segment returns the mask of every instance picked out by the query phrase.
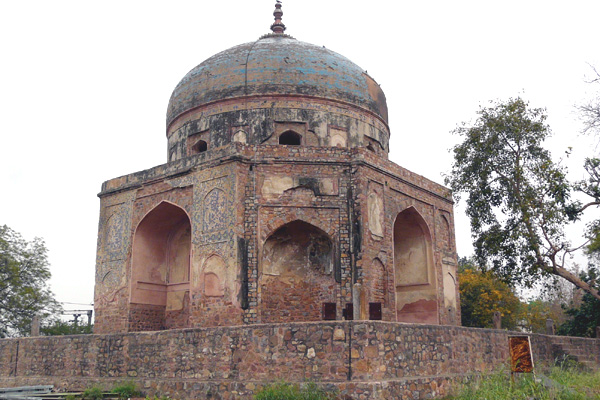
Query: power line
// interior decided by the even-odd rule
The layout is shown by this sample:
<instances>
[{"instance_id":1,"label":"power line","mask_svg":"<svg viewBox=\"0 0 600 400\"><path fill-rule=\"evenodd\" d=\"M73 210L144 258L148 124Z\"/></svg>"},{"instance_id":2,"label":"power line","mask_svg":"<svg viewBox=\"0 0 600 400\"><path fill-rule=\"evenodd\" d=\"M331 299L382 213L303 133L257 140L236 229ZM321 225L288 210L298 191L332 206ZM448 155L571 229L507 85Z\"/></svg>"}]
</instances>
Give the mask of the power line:
<instances>
[{"instance_id":1,"label":"power line","mask_svg":"<svg viewBox=\"0 0 600 400\"><path fill-rule=\"evenodd\" d=\"M78 305L87 306L93 306L93 303L81 303L65 302L59 302L62 304Z\"/></svg>"}]
</instances>

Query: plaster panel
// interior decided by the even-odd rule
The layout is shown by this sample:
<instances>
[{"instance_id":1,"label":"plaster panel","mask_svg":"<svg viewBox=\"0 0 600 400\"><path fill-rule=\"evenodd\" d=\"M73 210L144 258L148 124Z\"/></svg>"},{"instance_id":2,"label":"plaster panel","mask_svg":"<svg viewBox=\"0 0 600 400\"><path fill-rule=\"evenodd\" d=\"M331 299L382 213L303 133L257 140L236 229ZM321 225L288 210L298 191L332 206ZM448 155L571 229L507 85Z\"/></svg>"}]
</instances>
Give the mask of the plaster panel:
<instances>
[{"instance_id":1,"label":"plaster panel","mask_svg":"<svg viewBox=\"0 0 600 400\"><path fill-rule=\"evenodd\" d=\"M339 180L331 177L297 176L293 177L284 175L274 174L270 174L264 177L261 189L261 193L268 198L275 198L289 191L296 189L303 189L311 191L313 196L337 196L339 193Z\"/></svg>"},{"instance_id":2,"label":"plaster panel","mask_svg":"<svg viewBox=\"0 0 600 400\"><path fill-rule=\"evenodd\" d=\"M235 142L240 143L244 143L244 144L248 142L247 135L246 131L242 129L238 129L232 136L232 141Z\"/></svg>"},{"instance_id":3,"label":"plaster panel","mask_svg":"<svg viewBox=\"0 0 600 400\"><path fill-rule=\"evenodd\" d=\"M457 298L457 294L458 284L456 267L449 265L444 264L442 267L443 281L444 305L450 316L456 315L458 305ZM451 322L455 323L458 321L453 321Z\"/></svg>"},{"instance_id":4,"label":"plaster panel","mask_svg":"<svg viewBox=\"0 0 600 400\"><path fill-rule=\"evenodd\" d=\"M213 326L225 324L240 324L242 313L240 302L240 291L241 287L238 267L227 264L223 257L217 254L213 254L204 260L201 270L197 277L197 294L194 300L195 304L195 320L200 322L204 326Z\"/></svg>"},{"instance_id":5,"label":"plaster panel","mask_svg":"<svg viewBox=\"0 0 600 400\"><path fill-rule=\"evenodd\" d=\"M368 188L367 207L368 212L367 215L369 231L374 235L380 237L384 237L383 220L384 213L383 194L383 185L369 180Z\"/></svg>"},{"instance_id":6,"label":"plaster panel","mask_svg":"<svg viewBox=\"0 0 600 400\"><path fill-rule=\"evenodd\" d=\"M347 147L348 141L348 135L347 131L338 128L330 127L329 130L330 138L329 145L333 147Z\"/></svg>"}]
</instances>

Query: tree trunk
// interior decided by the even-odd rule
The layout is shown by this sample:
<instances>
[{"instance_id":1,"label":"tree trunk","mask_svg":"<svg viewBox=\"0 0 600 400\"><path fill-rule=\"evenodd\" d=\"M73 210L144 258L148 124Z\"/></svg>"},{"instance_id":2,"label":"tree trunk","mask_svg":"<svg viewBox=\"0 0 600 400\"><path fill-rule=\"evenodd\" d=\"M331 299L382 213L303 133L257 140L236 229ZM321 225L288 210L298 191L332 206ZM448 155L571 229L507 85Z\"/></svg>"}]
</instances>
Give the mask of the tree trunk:
<instances>
[{"instance_id":1,"label":"tree trunk","mask_svg":"<svg viewBox=\"0 0 600 400\"><path fill-rule=\"evenodd\" d=\"M564 268L556 266L552 271L552 273L561 277L565 279L573 284L577 287L589 293L597 299L600 300L600 293L595 289L587 283L575 275Z\"/></svg>"}]
</instances>

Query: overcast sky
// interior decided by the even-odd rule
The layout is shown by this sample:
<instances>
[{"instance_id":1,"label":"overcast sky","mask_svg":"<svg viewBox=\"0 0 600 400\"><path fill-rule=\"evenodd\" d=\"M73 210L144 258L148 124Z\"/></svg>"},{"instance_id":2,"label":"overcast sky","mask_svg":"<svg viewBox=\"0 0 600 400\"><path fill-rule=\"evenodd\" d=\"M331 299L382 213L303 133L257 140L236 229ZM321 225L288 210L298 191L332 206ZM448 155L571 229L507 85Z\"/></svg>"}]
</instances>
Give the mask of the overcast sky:
<instances>
[{"instance_id":1,"label":"overcast sky","mask_svg":"<svg viewBox=\"0 0 600 400\"><path fill-rule=\"evenodd\" d=\"M166 163L165 113L171 92L185 73L213 54L241 43L253 41L270 29L275 0L181 1L70 1L24 0L0 2L0 129L0 224L8 225L28 239L38 236L46 240L52 266L52 287L60 302L92 303L100 188L103 181ZM555 136L549 144L558 160L567 146L574 146L573 155L567 160L573 179L582 178L582 158L596 151L591 140L577 136L581 128L573 106L590 97L594 88L583 81L592 72L588 64L600 65L599 29L600 1L436 1L283 0L285 32L302 41L324 46L352 59L380 83L388 101L391 134L389 159L436 182L443 183L442 173L449 171L452 159L448 151L459 139L449 133L462 121L472 121L479 106L491 100L522 96L534 107L546 107ZM458 252L461 256L471 253L469 226L460 206L455 209Z\"/></svg>"}]
</instances>

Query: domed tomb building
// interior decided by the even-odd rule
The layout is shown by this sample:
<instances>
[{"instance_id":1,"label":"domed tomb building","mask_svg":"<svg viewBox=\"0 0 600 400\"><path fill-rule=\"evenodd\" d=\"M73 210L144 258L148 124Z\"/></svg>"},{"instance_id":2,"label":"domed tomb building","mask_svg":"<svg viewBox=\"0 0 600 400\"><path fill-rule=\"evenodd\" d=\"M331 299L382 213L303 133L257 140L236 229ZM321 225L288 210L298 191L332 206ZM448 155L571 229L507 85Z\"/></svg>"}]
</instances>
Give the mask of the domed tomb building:
<instances>
[{"instance_id":1,"label":"domed tomb building","mask_svg":"<svg viewBox=\"0 0 600 400\"><path fill-rule=\"evenodd\" d=\"M167 112L168 163L107 181L102 186L95 291L95 333L105 333L264 323L352 319L367 319L434 324L460 324L451 191L387 160L389 139L388 112L384 93L374 79L350 60L330 50L296 40L285 34L280 3L276 5L272 32L259 39L218 53L191 70L174 89Z\"/></svg>"}]
</instances>

